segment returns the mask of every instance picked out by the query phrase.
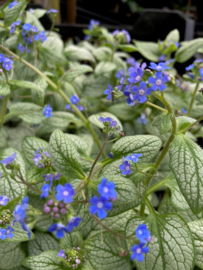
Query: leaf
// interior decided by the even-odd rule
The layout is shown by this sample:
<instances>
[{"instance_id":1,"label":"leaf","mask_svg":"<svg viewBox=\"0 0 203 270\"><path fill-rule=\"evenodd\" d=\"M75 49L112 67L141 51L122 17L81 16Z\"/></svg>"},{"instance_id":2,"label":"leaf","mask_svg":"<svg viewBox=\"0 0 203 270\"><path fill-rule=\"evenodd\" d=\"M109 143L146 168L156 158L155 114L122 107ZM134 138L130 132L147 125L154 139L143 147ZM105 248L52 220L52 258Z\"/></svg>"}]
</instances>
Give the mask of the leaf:
<instances>
[{"instance_id":1,"label":"leaf","mask_svg":"<svg viewBox=\"0 0 203 270\"><path fill-rule=\"evenodd\" d=\"M100 117L105 117L103 118L110 117L114 120L117 121L118 125L120 126L120 130L115 131L114 133L118 134L119 132L123 130L122 124L121 123L117 117L110 113L106 112L99 112L101 113L94 114L92 115L88 118L89 122L98 127L101 129L103 129L104 126L102 122L100 121L99 120Z\"/></svg>"},{"instance_id":2,"label":"leaf","mask_svg":"<svg viewBox=\"0 0 203 270\"><path fill-rule=\"evenodd\" d=\"M133 52L137 51L137 50L136 46L135 46L131 44L123 44L125 45L121 44L119 45L119 49L124 51L127 52Z\"/></svg>"},{"instance_id":3,"label":"leaf","mask_svg":"<svg viewBox=\"0 0 203 270\"><path fill-rule=\"evenodd\" d=\"M193 56L197 51L199 49L203 46L203 38L196 38L198 39L194 39L190 41L189 41L181 46L177 51L175 55L175 59L176 61L181 63L185 62Z\"/></svg>"},{"instance_id":4,"label":"leaf","mask_svg":"<svg viewBox=\"0 0 203 270\"><path fill-rule=\"evenodd\" d=\"M189 222L188 225L192 233L193 239L194 237L195 251L196 251L195 264L201 269L203 269L203 263L202 259L203 255L203 233L202 235L203 229L203 219L199 219L201 220L192 221L194 222Z\"/></svg>"},{"instance_id":5,"label":"leaf","mask_svg":"<svg viewBox=\"0 0 203 270\"><path fill-rule=\"evenodd\" d=\"M88 145L86 141L80 137L76 135L72 134L67 134L66 132L65 136L69 139L68 140L72 142L75 147L80 154L86 154L86 153L88 149Z\"/></svg>"},{"instance_id":6,"label":"leaf","mask_svg":"<svg viewBox=\"0 0 203 270\"><path fill-rule=\"evenodd\" d=\"M111 79L106 77L100 76L96 78L90 76L83 81L83 87L82 91L86 97L95 98L97 98L103 96L104 94L105 86L106 88L108 84L112 84L113 83ZM95 90L96 88L96 92Z\"/></svg>"},{"instance_id":7,"label":"leaf","mask_svg":"<svg viewBox=\"0 0 203 270\"><path fill-rule=\"evenodd\" d=\"M0 243L0 270L10 270L21 266L21 262L25 257L24 253L23 252L18 244L19 243L6 243L2 242L4 243Z\"/></svg>"},{"instance_id":8,"label":"leaf","mask_svg":"<svg viewBox=\"0 0 203 270\"><path fill-rule=\"evenodd\" d=\"M110 62L102 62L104 61L100 62L96 65L95 71L95 75L99 76L110 77L111 73L112 72L116 69L116 65L114 63Z\"/></svg>"},{"instance_id":9,"label":"leaf","mask_svg":"<svg viewBox=\"0 0 203 270\"><path fill-rule=\"evenodd\" d=\"M144 42L133 40L134 43L137 49L140 53L142 55L147 59L154 62L158 62L158 60L160 53L158 48L158 44L153 42Z\"/></svg>"},{"instance_id":10,"label":"leaf","mask_svg":"<svg viewBox=\"0 0 203 270\"><path fill-rule=\"evenodd\" d=\"M179 30L177 29L173 29L175 30L170 31L168 35L167 35L165 40L169 41L178 42L179 42L180 38Z\"/></svg>"},{"instance_id":11,"label":"leaf","mask_svg":"<svg viewBox=\"0 0 203 270\"><path fill-rule=\"evenodd\" d=\"M28 23L32 24L32 25L37 27L39 31L43 31L44 29L44 28L41 23L37 18L35 15L28 11L26 11L25 22L26 23Z\"/></svg>"},{"instance_id":12,"label":"leaf","mask_svg":"<svg viewBox=\"0 0 203 270\"><path fill-rule=\"evenodd\" d=\"M83 244L84 246L83 239L81 233L77 231L78 232L72 232L68 234L64 234L66 235L61 239L60 244L61 249L72 249L74 246L75 248L80 247L82 250L83 248Z\"/></svg>"},{"instance_id":13,"label":"leaf","mask_svg":"<svg viewBox=\"0 0 203 270\"><path fill-rule=\"evenodd\" d=\"M132 107L127 105L126 102L124 103L119 103L111 105L107 110L111 113L116 116L120 119L125 121L132 120L138 117L139 113L133 108ZM122 110L122 115L121 113Z\"/></svg>"},{"instance_id":14,"label":"leaf","mask_svg":"<svg viewBox=\"0 0 203 270\"><path fill-rule=\"evenodd\" d=\"M15 225L11 227L14 229L13 236L12 238L7 238L4 240L0 240L0 244L3 243L8 243L15 242L19 243L20 242L29 241L30 239L28 236L28 233L22 229L21 225L19 223L15 223ZM31 238L33 240L35 236L34 235L31 231Z\"/></svg>"},{"instance_id":15,"label":"leaf","mask_svg":"<svg viewBox=\"0 0 203 270\"><path fill-rule=\"evenodd\" d=\"M16 205L18 204L21 199L21 196L20 196L16 198L15 198L12 200L8 202L6 206L0 206L0 211L5 210L3 209L10 210L10 213L13 213L14 210Z\"/></svg>"},{"instance_id":16,"label":"leaf","mask_svg":"<svg viewBox=\"0 0 203 270\"><path fill-rule=\"evenodd\" d=\"M76 149L72 143L72 141L67 138L63 132L59 130L55 130L52 134L50 139L49 150L51 161L56 170L66 176L73 179L75 178L82 179L84 178L84 172L83 172L81 167L81 163L79 159L79 154Z\"/></svg>"},{"instance_id":17,"label":"leaf","mask_svg":"<svg viewBox=\"0 0 203 270\"><path fill-rule=\"evenodd\" d=\"M42 47L51 49L53 52L56 51L60 53L62 53L64 48L64 44L63 42L59 37L55 36L48 36L46 42L45 40L42 44Z\"/></svg>"},{"instance_id":18,"label":"leaf","mask_svg":"<svg viewBox=\"0 0 203 270\"><path fill-rule=\"evenodd\" d=\"M27 247L28 251L28 255L31 256L35 256L40 254L45 251L50 250L59 250L60 248L59 242L53 238L53 236L47 233L35 232L35 239L33 240L28 242L28 246Z\"/></svg>"},{"instance_id":19,"label":"leaf","mask_svg":"<svg viewBox=\"0 0 203 270\"><path fill-rule=\"evenodd\" d=\"M42 17L46 14L47 10L43 9L35 8L37 9L33 9L32 14L38 19Z\"/></svg>"},{"instance_id":20,"label":"leaf","mask_svg":"<svg viewBox=\"0 0 203 270\"><path fill-rule=\"evenodd\" d=\"M171 127L171 114L169 114L164 112L159 115L153 120L152 125L157 127L159 130L161 135L162 134L163 134L167 132Z\"/></svg>"},{"instance_id":21,"label":"leaf","mask_svg":"<svg viewBox=\"0 0 203 270\"><path fill-rule=\"evenodd\" d=\"M184 116L178 116L180 117L176 117L177 128L177 132L178 132L188 127L195 122L196 122L196 119Z\"/></svg>"},{"instance_id":22,"label":"leaf","mask_svg":"<svg viewBox=\"0 0 203 270\"><path fill-rule=\"evenodd\" d=\"M48 83L47 83L45 78L41 77L39 77L35 80L34 84L40 87L41 90L32 89L32 98L35 103L41 106L44 106L44 101L45 91L48 85Z\"/></svg>"},{"instance_id":23,"label":"leaf","mask_svg":"<svg viewBox=\"0 0 203 270\"><path fill-rule=\"evenodd\" d=\"M4 16L5 14L4 22L5 26L9 26L18 19L20 12L25 8L26 4L25 2L21 2L17 4L11 8L10 9L6 8L5 11Z\"/></svg>"},{"instance_id":24,"label":"leaf","mask_svg":"<svg viewBox=\"0 0 203 270\"><path fill-rule=\"evenodd\" d=\"M87 252L88 260L92 266L95 270L104 270L108 269L115 270L128 270L132 269L128 257L121 257L119 254L120 252L117 238L108 232L103 232L103 246L101 243L101 237L100 233L93 236L87 239L86 242L85 248ZM124 240L120 240L122 246L125 246Z\"/></svg>"},{"instance_id":25,"label":"leaf","mask_svg":"<svg viewBox=\"0 0 203 270\"><path fill-rule=\"evenodd\" d=\"M80 48L74 45L71 45L67 46L64 50L64 52L68 59L71 60L77 61L86 60L91 62L95 62L95 60L91 53L87 50L83 48Z\"/></svg>"},{"instance_id":26,"label":"leaf","mask_svg":"<svg viewBox=\"0 0 203 270\"><path fill-rule=\"evenodd\" d=\"M23 139L22 146L23 153L28 161L33 167L34 163L33 159L36 151L40 148L44 148L45 151L49 150L48 149L48 143L45 141L39 138L32 136L27 136Z\"/></svg>"},{"instance_id":27,"label":"leaf","mask_svg":"<svg viewBox=\"0 0 203 270\"><path fill-rule=\"evenodd\" d=\"M6 83L2 81L0 83L0 94L1 96L5 96L10 94L10 86Z\"/></svg>"},{"instance_id":28,"label":"leaf","mask_svg":"<svg viewBox=\"0 0 203 270\"><path fill-rule=\"evenodd\" d=\"M23 120L25 121L23 122L34 124L40 124L42 121L44 117L42 111L42 107L39 106L35 104L26 102L18 102L13 104L9 107L10 113L13 116L17 116Z\"/></svg>"},{"instance_id":29,"label":"leaf","mask_svg":"<svg viewBox=\"0 0 203 270\"><path fill-rule=\"evenodd\" d=\"M93 50L93 54L95 58L99 61L110 61L111 56L112 54L112 50L110 48L106 47L102 47L104 46L97 48Z\"/></svg>"},{"instance_id":30,"label":"leaf","mask_svg":"<svg viewBox=\"0 0 203 270\"><path fill-rule=\"evenodd\" d=\"M42 46L38 48L39 54L43 61L44 61L48 64L52 63L53 65L60 64L67 64L67 61L64 55L59 51L58 50L43 46Z\"/></svg>"},{"instance_id":31,"label":"leaf","mask_svg":"<svg viewBox=\"0 0 203 270\"><path fill-rule=\"evenodd\" d=\"M176 270L185 269L192 270L194 266L195 258L194 240L193 240L191 232L187 224L179 215L175 214L161 215L156 214L152 214L143 220L137 217L130 219L126 227L126 235L130 235L135 232L138 225L144 223L146 224L152 236L152 241L148 243L149 251L145 256L144 261L139 263L140 262L134 261L134 262L138 270L153 270L151 269L162 270L171 269ZM128 250L131 250L131 245L129 243Z\"/></svg>"},{"instance_id":32,"label":"leaf","mask_svg":"<svg viewBox=\"0 0 203 270\"><path fill-rule=\"evenodd\" d=\"M22 198L25 197L27 189L27 187L23 184L18 183L11 178L8 174L10 173L10 170L7 169L6 166L0 163L0 170L3 174L7 174L1 178L0 179L0 194L5 195L12 199L17 198L15 197L21 196ZM12 148L8 148L3 151L0 152L0 160L2 160L10 156L14 153L16 152L17 153L16 160L15 158L16 163L20 165L21 172L23 176L23 177L26 181L26 169L25 164L20 152L17 150ZM16 176L17 181L20 181L20 179Z\"/></svg>"},{"instance_id":33,"label":"leaf","mask_svg":"<svg viewBox=\"0 0 203 270\"><path fill-rule=\"evenodd\" d=\"M170 145L169 152L170 157L170 161L169 165L176 179L179 186L181 192L185 198L190 207L194 214L200 213L203 209L203 202L202 198L203 188L203 177L202 179L203 169L202 165L203 161L203 152L201 148L188 138L184 135L176 135L175 138Z\"/></svg>"},{"instance_id":34,"label":"leaf","mask_svg":"<svg viewBox=\"0 0 203 270\"><path fill-rule=\"evenodd\" d=\"M8 135L5 129L3 127L0 132L0 149L7 147L8 143L7 141Z\"/></svg>"},{"instance_id":35,"label":"leaf","mask_svg":"<svg viewBox=\"0 0 203 270\"><path fill-rule=\"evenodd\" d=\"M123 137L114 143L114 144L111 150L113 152L114 158L119 159L125 156L135 153L139 154L140 153L143 155L139 158L142 163L146 163L150 161L153 157L155 157L159 150L160 150L162 143L160 139L158 137L149 135L137 135L135 136L131 136Z\"/></svg>"},{"instance_id":36,"label":"leaf","mask_svg":"<svg viewBox=\"0 0 203 270\"><path fill-rule=\"evenodd\" d=\"M81 75L86 73L91 72L93 71L92 67L91 67L87 65L81 65L79 66L71 69L66 73L64 74L61 80L68 81L66 82L71 82L75 79Z\"/></svg>"},{"instance_id":37,"label":"leaf","mask_svg":"<svg viewBox=\"0 0 203 270\"><path fill-rule=\"evenodd\" d=\"M105 28L101 27L100 29L102 34L106 40L113 44L114 43L114 39L112 34L108 32L109 31Z\"/></svg>"},{"instance_id":38,"label":"leaf","mask_svg":"<svg viewBox=\"0 0 203 270\"><path fill-rule=\"evenodd\" d=\"M48 251L46 251L37 256L32 256L28 257L22 261L22 265L32 270L63 270L65 269L63 265L61 265L58 259L59 258L57 254L58 254L58 251L50 250Z\"/></svg>"},{"instance_id":39,"label":"leaf","mask_svg":"<svg viewBox=\"0 0 203 270\"><path fill-rule=\"evenodd\" d=\"M38 91L42 91L43 89L39 86L34 83L33 83L29 81L14 80L10 80L9 83L10 84L21 88L30 89L34 89Z\"/></svg>"}]
</instances>

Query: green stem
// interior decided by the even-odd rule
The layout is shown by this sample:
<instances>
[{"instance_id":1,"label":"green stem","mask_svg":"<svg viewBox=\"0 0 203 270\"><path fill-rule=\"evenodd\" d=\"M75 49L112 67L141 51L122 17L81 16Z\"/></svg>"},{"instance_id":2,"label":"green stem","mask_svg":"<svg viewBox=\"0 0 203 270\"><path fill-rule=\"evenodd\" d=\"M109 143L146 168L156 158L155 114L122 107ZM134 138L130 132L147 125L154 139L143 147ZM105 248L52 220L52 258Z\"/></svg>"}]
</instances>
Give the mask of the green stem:
<instances>
[{"instance_id":1,"label":"green stem","mask_svg":"<svg viewBox=\"0 0 203 270\"><path fill-rule=\"evenodd\" d=\"M145 207L145 203L142 203L140 209L140 216L143 217L144 215Z\"/></svg>"},{"instance_id":2,"label":"green stem","mask_svg":"<svg viewBox=\"0 0 203 270\"><path fill-rule=\"evenodd\" d=\"M202 120L203 120L203 116L202 115L199 119L188 127L187 127L184 129L178 132L179 133L185 133L186 132L198 123Z\"/></svg>"},{"instance_id":3,"label":"green stem","mask_svg":"<svg viewBox=\"0 0 203 270\"><path fill-rule=\"evenodd\" d=\"M1 130L4 120L4 116L6 112L8 100L9 98L8 94L7 97L6 95L3 99L3 102L2 107L0 113L0 130Z\"/></svg>"},{"instance_id":4,"label":"green stem","mask_svg":"<svg viewBox=\"0 0 203 270\"><path fill-rule=\"evenodd\" d=\"M153 215L156 214L154 209L151 203L147 197L145 200L145 202L150 213L151 214Z\"/></svg>"},{"instance_id":5,"label":"green stem","mask_svg":"<svg viewBox=\"0 0 203 270\"><path fill-rule=\"evenodd\" d=\"M163 108L152 103L147 101L146 104L155 108L159 110L165 112L169 112Z\"/></svg>"},{"instance_id":6,"label":"green stem","mask_svg":"<svg viewBox=\"0 0 203 270\"><path fill-rule=\"evenodd\" d=\"M84 179L75 189L75 195L82 189L86 186L87 182L87 179Z\"/></svg>"},{"instance_id":7,"label":"green stem","mask_svg":"<svg viewBox=\"0 0 203 270\"><path fill-rule=\"evenodd\" d=\"M192 97L190 103L187 115L189 117L190 116L193 105L195 98L195 96L197 92L200 82L197 82L196 87L193 93L192 92Z\"/></svg>"},{"instance_id":8,"label":"green stem","mask_svg":"<svg viewBox=\"0 0 203 270\"><path fill-rule=\"evenodd\" d=\"M86 126L89 130L93 137L99 149L101 149L101 145L96 135L89 122L88 121L78 109L75 105L72 104L70 100L65 94L62 90L58 89L58 86L43 73L37 68L25 60L19 57L19 56L12 52L8 49L1 45L0 44L0 49L1 49L11 55L17 60L20 61L27 66L36 72L37 74L46 79L47 83L61 95L73 109L78 117L84 122ZM106 157L104 153L102 153L102 154L104 158Z\"/></svg>"},{"instance_id":9,"label":"green stem","mask_svg":"<svg viewBox=\"0 0 203 270\"><path fill-rule=\"evenodd\" d=\"M146 195L147 197L152 193L159 189L159 188L163 186L171 179L169 175L168 177L167 177L158 183L154 185L150 188L148 190Z\"/></svg>"}]
</instances>

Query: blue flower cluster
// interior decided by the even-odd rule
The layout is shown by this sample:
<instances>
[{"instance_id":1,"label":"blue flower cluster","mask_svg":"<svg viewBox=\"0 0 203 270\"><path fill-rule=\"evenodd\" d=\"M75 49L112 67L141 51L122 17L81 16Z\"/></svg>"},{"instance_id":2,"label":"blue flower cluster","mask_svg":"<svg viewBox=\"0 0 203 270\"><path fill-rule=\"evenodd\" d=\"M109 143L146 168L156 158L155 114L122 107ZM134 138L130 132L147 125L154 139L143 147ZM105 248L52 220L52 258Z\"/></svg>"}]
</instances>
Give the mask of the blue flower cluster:
<instances>
[{"instance_id":1,"label":"blue flower cluster","mask_svg":"<svg viewBox=\"0 0 203 270\"><path fill-rule=\"evenodd\" d=\"M131 252L133 252L131 256L131 260L135 260L136 259L140 262L144 260L144 255L142 254L145 254L149 252L149 247L145 246L147 242L150 242L152 238L150 232L149 232L147 227L146 224L141 224L140 226L139 224L135 232L136 236L139 240L141 242L137 245L136 243L131 249Z\"/></svg>"},{"instance_id":2,"label":"blue flower cluster","mask_svg":"<svg viewBox=\"0 0 203 270\"><path fill-rule=\"evenodd\" d=\"M2 206L6 206L7 204L10 200L10 198L4 195L2 196L0 196L0 205Z\"/></svg>"},{"instance_id":3,"label":"blue flower cluster","mask_svg":"<svg viewBox=\"0 0 203 270\"><path fill-rule=\"evenodd\" d=\"M83 111L87 109L87 104L82 104L82 102L79 97L75 94L70 98L71 104L76 105L77 109L81 111ZM67 110L72 110L74 113L74 108L73 110L69 104L67 104L66 107ZM86 103L87 103L87 101L83 102Z\"/></svg>"},{"instance_id":4,"label":"blue flower cluster","mask_svg":"<svg viewBox=\"0 0 203 270\"><path fill-rule=\"evenodd\" d=\"M5 57L4 54L0 54L0 61L1 67L7 71L11 70L13 67L14 62L10 59Z\"/></svg>"},{"instance_id":5,"label":"blue flower cluster","mask_svg":"<svg viewBox=\"0 0 203 270\"><path fill-rule=\"evenodd\" d=\"M49 104L45 106L43 112L43 113L46 118L48 118L52 116L52 112L53 110L51 106L49 105L51 104Z\"/></svg>"},{"instance_id":6,"label":"blue flower cluster","mask_svg":"<svg viewBox=\"0 0 203 270\"><path fill-rule=\"evenodd\" d=\"M16 157L16 153L13 153L12 155L8 157L1 161L0 162L1 163L7 166L11 164L13 161L14 163L14 161Z\"/></svg>"},{"instance_id":7,"label":"blue flower cluster","mask_svg":"<svg viewBox=\"0 0 203 270\"><path fill-rule=\"evenodd\" d=\"M35 153L33 160L35 163L36 166L37 164L39 169L40 168L42 167L43 168L47 166L48 165L50 165L50 158L49 160L50 154L48 152L43 150L43 148L39 148Z\"/></svg>"},{"instance_id":8,"label":"blue flower cluster","mask_svg":"<svg viewBox=\"0 0 203 270\"><path fill-rule=\"evenodd\" d=\"M131 164L127 161L132 161L133 163L137 163L139 161L139 157L143 156L141 155L143 154L138 154L134 153L134 154L129 155L131 156L127 156L124 158L123 156L122 160L122 164L119 167L123 175L126 175L124 176L131 174L132 170L131 169Z\"/></svg>"},{"instance_id":9,"label":"blue flower cluster","mask_svg":"<svg viewBox=\"0 0 203 270\"><path fill-rule=\"evenodd\" d=\"M88 27L89 30L92 30L94 27L95 26L100 24L100 22L96 20L92 19L92 21L91 19Z\"/></svg>"},{"instance_id":10,"label":"blue flower cluster","mask_svg":"<svg viewBox=\"0 0 203 270\"><path fill-rule=\"evenodd\" d=\"M98 192L100 195L100 197L96 196L93 196L89 201L91 205L89 208L90 213L93 215L97 214L99 218L103 219L104 218L107 216L107 212L105 211L110 211L112 208L112 201L116 200L117 193L115 190L115 184L111 181L108 182L107 178L103 178L100 184L98 184Z\"/></svg>"},{"instance_id":11,"label":"blue flower cluster","mask_svg":"<svg viewBox=\"0 0 203 270\"><path fill-rule=\"evenodd\" d=\"M1 240L5 240L7 238L13 238L14 235L13 234L14 229L10 226L9 225L6 229L4 228L0 228L0 238Z\"/></svg>"},{"instance_id":12,"label":"blue flower cluster","mask_svg":"<svg viewBox=\"0 0 203 270\"><path fill-rule=\"evenodd\" d=\"M200 75L201 77L202 82L203 80L203 61L202 59L198 59L196 60L191 64L184 69L189 72L186 74L192 79L193 79L198 76Z\"/></svg>"},{"instance_id":13,"label":"blue flower cluster","mask_svg":"<svg viewBox=\"0 0 203 270\"><path fill-rule=\"evenodd\" d=\"M101 121L104 125L104 127L103 132L108 133L114 132L116 130L120 130L120 125L119 127L117 121L114 120L110 117L105 118L103 117L99 117L99 121Z\"/></svg>"},{"instance_id":14,"label":"blue flower cluster","mask_svg":"<svg viewBox=\"0 0 203 270\"><path fill-rule=\"evenodd\" d=\"M60 257L66 260L66 267L68 267L68 269L82 269L82 262L83 264L86 260L85 256L84 255L82 250L78 246L77 248L73 247L72 249L60 250L59 254L58 252L58 257Z\"/></svg>"}]
</instances>

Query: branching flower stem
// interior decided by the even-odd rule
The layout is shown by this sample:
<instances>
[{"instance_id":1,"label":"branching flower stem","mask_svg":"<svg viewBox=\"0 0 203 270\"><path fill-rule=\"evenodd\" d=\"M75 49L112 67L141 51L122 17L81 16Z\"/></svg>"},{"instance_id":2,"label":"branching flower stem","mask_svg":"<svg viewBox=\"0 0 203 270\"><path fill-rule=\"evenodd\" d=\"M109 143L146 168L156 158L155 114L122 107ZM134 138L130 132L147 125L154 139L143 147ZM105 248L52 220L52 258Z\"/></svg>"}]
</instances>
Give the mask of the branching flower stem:
<instances>
[{"instance_id":1,"label":"branching flower stem","mask_svg":"<svg viewBox=\"0 0 203 270\"><path fill-rule=\"evenodd\" d=\"M31 69L33 70L39 75L44 78L51 87L61 95L66 102L70 105L77 115L84 123L87 128L88 128L94 139L99 149L101 149L101 145L96 134L95 133L89 122L84 116L78 109L75 105L72 104L70 100L61 89L59 89L57 85L42 72L37 68L25 60L21 58L17 55L8 49L1 45L0 44L0 49L11 55L17 60L21 62ZM105 158L106 156L104 152L102 152L103 157Z\"/></svg>"},{"instance_id":2,"label":"branching flower stem","mask_svg":"<svg viewBox=\"0 0 203 270\"><path fill-rule=\"evenodd\" d=\"M197 82L194 92L192 93L192 97L190 102L188 111L187 116L189 117L191 113L195 98L197 92L200 82Z\"/></svg>"}]
</instances>

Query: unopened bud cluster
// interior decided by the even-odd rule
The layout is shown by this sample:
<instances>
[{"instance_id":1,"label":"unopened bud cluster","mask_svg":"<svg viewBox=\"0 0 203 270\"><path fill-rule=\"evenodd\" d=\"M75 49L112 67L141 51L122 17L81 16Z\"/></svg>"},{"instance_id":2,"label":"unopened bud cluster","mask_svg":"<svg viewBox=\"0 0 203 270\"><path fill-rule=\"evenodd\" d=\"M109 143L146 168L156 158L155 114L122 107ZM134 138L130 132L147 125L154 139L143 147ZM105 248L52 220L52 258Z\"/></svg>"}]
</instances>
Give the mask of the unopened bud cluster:
<instances>
[{"instance_id":1,"label":"unopened bud cluster","mask_svg":"<svg viewBox=\"0 0 203 270\"><path fill-rule=\"evenodd\" d=\"M65 249L59 251L58 256L62 258L67 262L64 264L72 269L82 269L82 265L86 260L85 256L84 256L82 251L81 251L80 247L75 248L74 246L72 249Z\"/></svg>"},{"instance_id":2,"label":"unopened bud cluster","mask_svg":"<svg viewBox=\"0 0 203 270\"><path fill-rule=\"evenodd\" d=\"M56 202L53 200L48 200L47 203L44 204L44 211L47 215L48 214L54 218L57 219L61 218L61 217L69 212L69 205L67 204L61 203L63 202L59 203L61 202Z\"/></svg>"}]
</instances>

